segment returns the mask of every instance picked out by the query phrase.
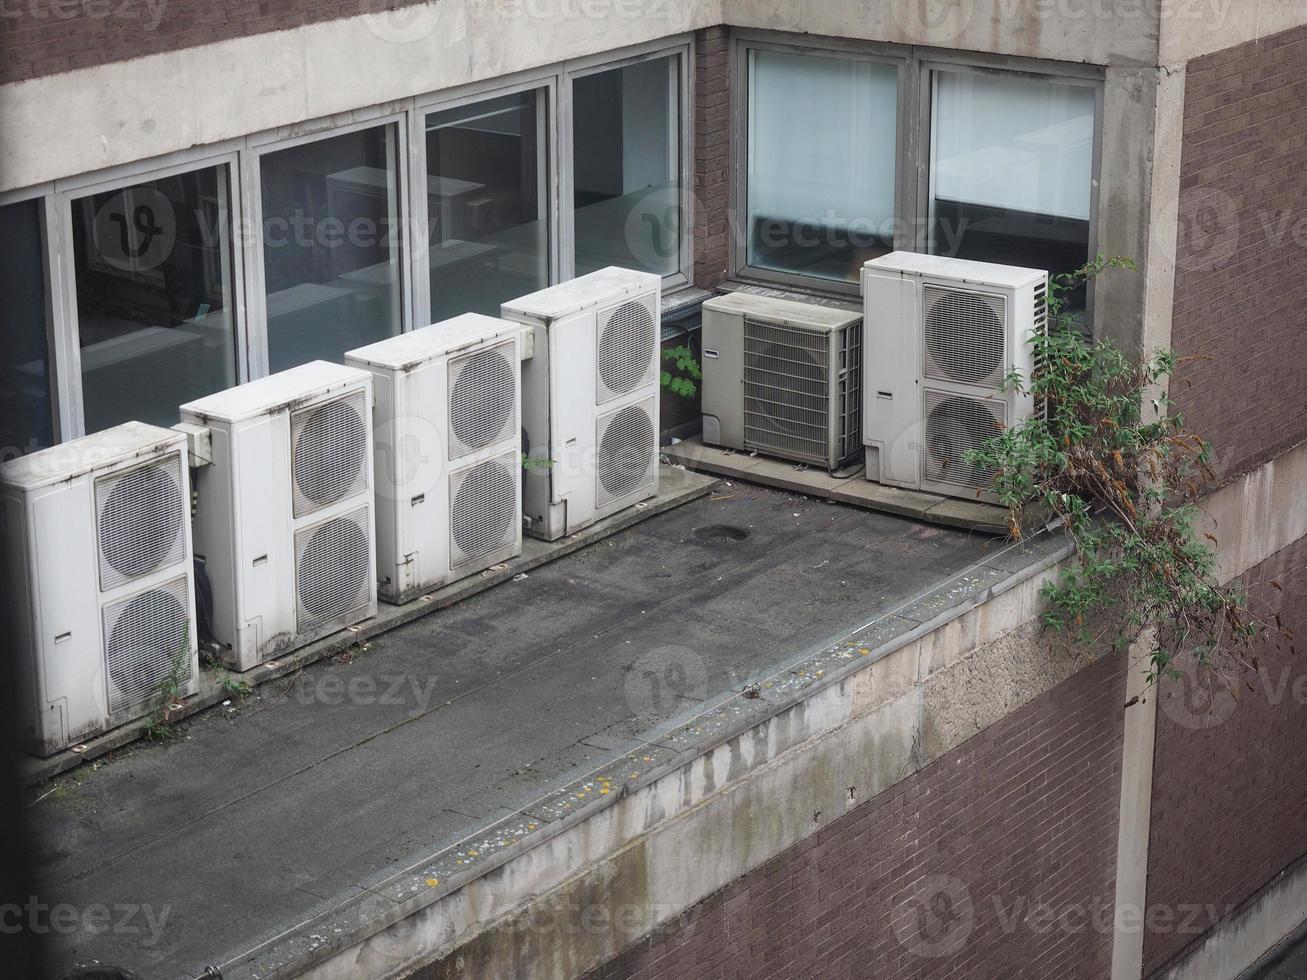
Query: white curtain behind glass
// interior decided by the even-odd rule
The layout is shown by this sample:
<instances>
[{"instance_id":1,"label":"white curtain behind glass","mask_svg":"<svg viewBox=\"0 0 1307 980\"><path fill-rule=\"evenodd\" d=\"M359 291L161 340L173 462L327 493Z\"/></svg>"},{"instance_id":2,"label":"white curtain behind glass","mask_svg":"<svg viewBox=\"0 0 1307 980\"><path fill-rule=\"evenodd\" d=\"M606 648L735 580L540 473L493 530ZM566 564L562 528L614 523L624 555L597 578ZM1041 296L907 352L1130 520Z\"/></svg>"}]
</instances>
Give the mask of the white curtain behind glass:
<instances>
[{"instance_id":1,"label":"white curtain behind glass","mask_svg":"<svg viewBox=\"0 0 1307 980\"><path fill-rule=\"evenodd\" d=\"M751 52L748 197L750 219L766 218L809 223L838 228L889 230L894 214L897 100L897 70L893 66L843 59L755 50Z\"/></svg>"},{"instance_id":2,"label":"white curtain behind glass","mask_svg":"<svg viewBox=\"0 0 1307 980\"><path fill-rule=\"evenodd\" d=\"M1094 92L1088 87L1061 85L1036 80L962 73L936 72L934 78L932 158L932 198L1084 220L1089 219L1093 158Z\"/></svg>"}]
</instances>

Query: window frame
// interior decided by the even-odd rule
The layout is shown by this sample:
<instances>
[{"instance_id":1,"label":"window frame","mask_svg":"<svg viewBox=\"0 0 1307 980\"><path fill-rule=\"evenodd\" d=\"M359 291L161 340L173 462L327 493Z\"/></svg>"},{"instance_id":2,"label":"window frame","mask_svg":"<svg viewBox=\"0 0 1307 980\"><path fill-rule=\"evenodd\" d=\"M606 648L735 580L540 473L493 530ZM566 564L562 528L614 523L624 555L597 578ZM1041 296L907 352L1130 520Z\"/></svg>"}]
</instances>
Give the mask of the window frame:
<instances>
[{"instance_id":1,"label":"window frame","mask_svg":"<svg viewBox=\"0 0 1307 980\"><path fill-rule=\"evenodd\" d=\"M0 207L35 201L38 208L42 262L47 358L47 377L51 431L56 444L76 437L78 424L78 405L73 396L74 383L80 389L80 370L70 377L67 352L68 337L64 327L64 300L59 285L60 256L57 211L53 193L54 183L47 183L17 190L0 192Z\"/></svg>"},{"instance_id":2,"label":"window frame","mask_svg":"<svg viewBox=\"0 0 1307 980\"><path fill-rule=\"evenodd\" d=\"M69 414L69 427L60 427L65 440L86 435L81 363L80 325L77 304L73 226L73 205L76 200L171 176L219 167L226 167L229 228L235 378L238 385L249 379L249 356L248 319L244 295L245 273L241 249L242 212L238 172L239 155L237 146L223 144L119 166L108 170L56 181L50 199L54 216L56 247L61 258L58 292L62 314L57 332L61 346L57 351L61 388L60 397Z\"/></svg>"},{"instance_id":3,"label":"window frame","mask_svg":"<svg viewBox=\"0 0 1307 980\"><path fill-rule=\"evenodd\" d=\"M670 40L665 39L627 49L617 58L610 52L564 63L561 67L559 127L561 176L559 191L560 222L561 282L575 277L574 137L573 84L576 79L635 64L679 55L678 113L679 138L678 159L680 171L680 249L678 270L662 278L662 292L664 296L693 284L695 211L693 182L695 162L695 81L693 38L686 36Z\"/></svg>"},{"instance_id":4,"label":"window frame","mask_svg":"<svg viewBox=\"0 0 1307 980\"><path fill-rule=\"evenodd\" d=\"M425 262L430 233L427 210L425 177L427 173L426 118L431 113L466 107L498 98L532 92L541 92L547 119L542 134L546 142L544 158L548 168L546 214L548 223L547 248L548 285L559 283L562 251L560 228L560 142L559 109L560 74L557 70L537 71L460 86L415 98L409 120L410 173L410 240L421 245L407 249L413 288L413 329L430 325L430 274Z\"/></svg>"},{"instance_id":5,"label":"window frame","mask_svg":"<svg viewBox=\"0 0 1307 980\"><path fill-rule=\"evenodd\" d=\"M269 357L261 180L263 156L287 149L392 124L396 135L396 190L398 197L396 212L399 226L398 263L400 274L400 334L413 330L412 277L409 273L407 237L411 223L408 210L409 163L407 107L390 104L347 114L350 121L336 122L339 117L325 117L303 124L266 131L247 137L242 160L242 192L244 212L248 217L244 245L247 253L246 276L250 322L256 326L251 331L250 357L251 377L260 378L269 375Z\"/></svg>"},{"instance_id":6,"label":"window frame","mask_svg":"<svg viewBox=\"0 0 1307 980\"><path fill-rule=\"evenodd\" d=\"M920 150L917 193L919 205L916 238L912 251L925 252L928 246L930 197L933 76L935 71L1017 78L1090 88L1094 94L1094 113L1088 236L1086 261L1092 261L1097 254L1099 202L1103 129L1104 84L1101 72L1081 71L1085 66L1020 62L1018 67L994 64L995 60L957 55L951 58L933 55L919 60L918 146ZM1092 282L1086 288L1085 322L1089 325L1095 324L1095 291Z\"/></svg>"},{"instance_id":7,"label":"window frame","mask_svg":"<svg viewBox=\"0 0 1307 980\"><path fill-rule=\"evenodd\" d=\"M896 185L896 249L925 252L929 231L932 73L938 70L1028 78L1089 87L1095 92L1095 102L1090 209L1089 258L1097 251L1103 135L1104 69L1099 66L876 42L827 38L817 39L787 32L744 29L732 31L729 72L732 97L728 240L728 279L813 294L846 298L859 296L861 285L765 269L748 265L748 195L749 51L759 49L822 57L845 57L877 63L900 63L899 110ZM1094 291L1092 285L1088 292L1087 322L1094 323Z\"/></svg>"}]
</instances>

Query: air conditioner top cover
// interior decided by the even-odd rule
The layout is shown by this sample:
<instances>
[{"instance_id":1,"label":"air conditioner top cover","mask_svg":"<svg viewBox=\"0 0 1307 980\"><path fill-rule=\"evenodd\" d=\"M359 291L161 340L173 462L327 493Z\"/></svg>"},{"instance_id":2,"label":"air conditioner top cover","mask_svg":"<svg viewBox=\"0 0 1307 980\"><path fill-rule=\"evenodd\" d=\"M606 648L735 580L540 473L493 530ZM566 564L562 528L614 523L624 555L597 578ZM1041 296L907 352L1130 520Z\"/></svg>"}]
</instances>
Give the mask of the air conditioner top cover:
<instances>
[{"instance_id":1,"label":"air conditioner top cover","mask_svg":"<svg viewBox=\"0 0 1307 980\"><path fill-rule=\"evenodd\" d=\"M94 470L111 467L136 459L144 459L178 449L179 440L184 443L185 435L173 430L135 421L130 421L67 443L50 447L9 461L0 466L0 483L26 491L72 479Z\"/></svg>"},{"instance_id":2,"label":"air conditioner top cover","mask_svg":"<svg viewBox=\"0 0 1307 980\"><path fill-rule=\"evenodd\" d=\"M429 326L349 351L347 355L350 360L387 370L405 370L444 355L456 355L461 349L519 333L524 327L519 323L473 313L467 313Z\"/></svg>"},{"instance_id":3,"label":"air conditioner top cover","mask_svg":"<svg viewBox=\"0 0 1307 980\"><path fill-rule=\"evenodd\" d=\"M370 375L361 369L318 360L279 372L205 397L179 406L182 413L198 418L233 423L282 409L291 409L308 394L315 395L370 379Z\"/></svg>"},{"instance_id":4,"label":"air conditioner top cover","mask_svg":"<svg viewBox=\"0 0 1307 980\"><path fill-rule=\"evenodd\" d=\"M502 314L518 319L530 319L548 324L554 321L577 313L587 308L619 302L633 294L660 287L661 279L656 274L626 269L614 266L603 269L527 295L503 304Z\"/></svg>"},{"instance_id":5,"label":"air conditioner top cover","mask_svg":"<svg viewBox=\"0 0 1307 980\"><path fill-rule=\"evenodd\" d=\"M916 275L993 288L1019 288L1046 282L1047 271L902 251L897 251L868 261L863 266L867 269Z\"/></svg>"},{"instance_id":6,"label":"air conditioner top cover","mask_svg":"<svg viewBox=\"0 0 1307 980\"><path fill-rule=\"evenodd\" d=\"M710 298L703 305L707 309L815 332L827 332L854 326L862 320L862 310L852 311L841 308L817 305L810 302L801 302L737 291Z\"/></svg>"}]
</instances>

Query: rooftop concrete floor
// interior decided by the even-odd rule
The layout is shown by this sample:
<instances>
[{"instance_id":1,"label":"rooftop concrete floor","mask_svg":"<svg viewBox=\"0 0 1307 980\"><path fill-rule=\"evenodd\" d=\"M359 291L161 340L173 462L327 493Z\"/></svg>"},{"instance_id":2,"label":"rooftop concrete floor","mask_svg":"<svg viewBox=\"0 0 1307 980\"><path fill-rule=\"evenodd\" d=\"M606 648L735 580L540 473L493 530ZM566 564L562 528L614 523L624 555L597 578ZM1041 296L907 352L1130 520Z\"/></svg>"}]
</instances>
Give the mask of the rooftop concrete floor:
<instances>
[{"instance_id":1,"label":"rooftop concrete floor","mask_svg":"<svg viewBox=\"0 0 1307 980\"><path fill-rule=\"evenodd\" d=\"M101 961L154 977L193 976L288 932L440 849L527 808L568 782L695 717L710 706L889 613L903 630L937 613L947 580L985 561L996 577L1042 556L997 555L1003 542L736 482L477 596L375 638L368 646L264 685L249 700L193 717L173 743L132 747L32 791L44 902L142 906L136 929L83 930L56 937L61 963Z\"/></svg>"}]
</instances>

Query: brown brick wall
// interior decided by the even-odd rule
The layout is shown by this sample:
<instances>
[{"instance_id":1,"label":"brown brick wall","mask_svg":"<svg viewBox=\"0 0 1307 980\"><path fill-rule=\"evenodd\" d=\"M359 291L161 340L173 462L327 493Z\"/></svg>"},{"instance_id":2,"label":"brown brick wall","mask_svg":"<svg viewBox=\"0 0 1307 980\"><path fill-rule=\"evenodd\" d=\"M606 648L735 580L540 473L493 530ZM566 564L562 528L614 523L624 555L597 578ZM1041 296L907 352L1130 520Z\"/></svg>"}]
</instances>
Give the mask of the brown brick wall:
<instances>
[{"instance_id":1,"label":"brown brick wall","mask_svg":"<svg viewBox=\"0 0 1307 980\"><path fill-rule=\"evenodd\" d=\"M1097 662L907 780L855 809L683 916L678 927L638 944L587 979L742 980L949 978L1028 977L1101 978L1109 974L1119 796L1124 669L1121 657Z\"/></svg>"},{"instance_id":2,"label":"brown brick wall","mask_svg":"<svg viewBox=\"0 0 1307 980\"><path fill-rule=\"evenodd\" d=\"M1213 913L1217 918L1251 898L1271 878L1307 851L1307 662L1272 648L1261 652L1261 677L1236 700L1217 685L1214 698L1190 678L1164 682L1159 697L1149 854L1148 905L1151 910L1174 910L1208 927ZM1253 607L1271 615L1279 611L1285 624L1300 637L1307 637L1307 537L1301 539L1245 575ZM1152 928L1145 937L1145 976L1156 971L1202 935ZM1269 584L1279 581L1282 592Z\"/></svg>"},{"instance_id":3,"label":"brown brick wall","mask_svg":"<svg viewBox=\"0 0 1307 980\"><path fill-rule=\"evenodd\" d=\"M1305 27L1192 61L1187 67L1173 344L1180 354L1209 358L1183 367L1172 390L1190 426L1215 444L1219 472L1229 479L1307 438L1307 74L1307 31Z\"/></svg>"},{"instance_id":4,"label":"brown brick wall","mask_svg":"<svg viewBox=\"0 0 1307 980\"><path fill-rule=\"evenodd\" d=\"M375 11L405 8L426 0L6 0L0 4L0 84L219 41ZM399 13L391 27L401 28L405 14Z\"/></svg>"},{"instance_id":5,"label":"brown brick wall","mask_svg":"<svg viewBox=\"0 0 1307 980\"><path fill-rule=\"evenodd\" d=\"M712 289L724 277L728 263L727 225L729 200L730 140L729 65L729 28L715 27L699 32L696 43L695 138L696 157L694 179L695 211L695 245L694 280L699 288Z\"/></svg>"}]
</instances>

